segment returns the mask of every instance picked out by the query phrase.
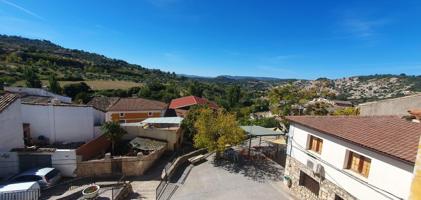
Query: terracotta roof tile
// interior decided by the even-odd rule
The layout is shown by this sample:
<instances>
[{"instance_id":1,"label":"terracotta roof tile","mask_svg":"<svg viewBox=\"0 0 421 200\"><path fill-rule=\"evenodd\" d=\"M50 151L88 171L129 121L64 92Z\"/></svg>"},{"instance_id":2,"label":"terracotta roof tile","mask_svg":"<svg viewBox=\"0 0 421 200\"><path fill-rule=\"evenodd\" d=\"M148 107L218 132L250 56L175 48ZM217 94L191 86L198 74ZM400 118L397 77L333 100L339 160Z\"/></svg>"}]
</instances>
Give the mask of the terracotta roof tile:
<instances>
[{"instance_id":1,"label":"terracotta roof tile","mask_svg":"<svg viewBox=\"0 0 421 200\"><path fill-rule=\"evenodd\" d=\"M121 98L118 97L95 97L91 99L92 100L88 102L87 105L90 105L97 109L105 112L115 103Z\"/></svg>"},{"instance_id":2,"label":"terracotta roof tile","mask_svg":"<svg viewBox=\"0 0 421 200\"><path fill-rule=\"evenodd\" d=\"M421 124L409 121L396 116L290 116L286 118L291 122L295 123L338 138L377 152L381 153L390 157L412 163L414 163L416 158L418 144L421 134Z\"/></svg>"},{"instance_id":3,"label":"terracotta roof tile","mask_svg":"<svg viewBox=\"0 0 421 200\"><path fill-rule=\"evenodd\" d=\"M1 96L0 97L0 112L2 112L4 110L11 104L16 100L20 97L19 96L15 94L7 93Z\"/></svg>"},{"instance_id":4,"label":"terracotta roof tile","mask_svg":"<svg viewBox=\"0 0 421 200\"><path fill-rule=\"evenodd\" d=\"M186 107L194 105L207 105L211 108L213 109L217 109L219 108L217 104L215 102L211 101L207 100L209 99L193 96L186 96L181 98L173 99L171 102L169 108L174 109Z\"/></svg>"},{"instance_id":5,"label":"terracotta roof tile","mask_svg":"<svg viewBox=\"0 0 421 200\"><path fill-rule=\"evenodd\" d=\"M121 98L116 102L112 105L112 106L108 108L108 111L141 111L146 110L144 111L151 110L164 110L169 106L165 103L158 101L140 98Z\"/></svg>"}]
</instances>

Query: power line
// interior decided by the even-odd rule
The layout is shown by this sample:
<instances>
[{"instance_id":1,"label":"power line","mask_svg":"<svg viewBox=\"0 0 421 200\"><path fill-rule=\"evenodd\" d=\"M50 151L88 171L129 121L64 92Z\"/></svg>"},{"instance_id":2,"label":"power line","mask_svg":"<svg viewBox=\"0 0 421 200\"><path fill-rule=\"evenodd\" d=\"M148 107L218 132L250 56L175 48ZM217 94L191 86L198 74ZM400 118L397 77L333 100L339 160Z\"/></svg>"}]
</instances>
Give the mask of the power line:
<instances>
[{"instance_id":1,"label":"power line","mask_svg":"<svg viewBox=\"0 0 421 200\"><path fill-rule=\"evenodd\" d=\"M386 197L387 198L392 199L394 199L389 196L383 193L386 193L396 198L401 199L403 200L404 199L392 193L373 185L363 181L357 178L350 174L345 172L341 169L340 169L333 165L327 162L316 156L311 155L310 151L309 151L303 147L295 140L291 137L290 136L291 140L298 146L295 146L297 150L301 151L305 153L311 157L323 163L341 173L349 177L366 186L376 192ZM333 178L331 175L330 177L333 179ZM291 143L291 147L293 147L292 145ZM334 180L335 182L337 181L335 180ZM342 189L346 190L343 188L342 188Z\"/></svg>"}]
</instances>

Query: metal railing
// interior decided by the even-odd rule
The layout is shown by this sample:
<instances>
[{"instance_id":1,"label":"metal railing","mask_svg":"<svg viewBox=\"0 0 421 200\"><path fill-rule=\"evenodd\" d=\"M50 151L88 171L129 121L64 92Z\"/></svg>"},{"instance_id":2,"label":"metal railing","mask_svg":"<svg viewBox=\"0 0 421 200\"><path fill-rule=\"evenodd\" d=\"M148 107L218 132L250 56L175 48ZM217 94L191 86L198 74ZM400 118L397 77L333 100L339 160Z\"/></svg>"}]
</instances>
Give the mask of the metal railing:
<instances>
[{"instance_id":1,"label":"metal railing","mask_svg":"<svg viewBox=\"0 0 421 200\"><path fill-rule=\"evenodd\" d=\"M38 189L31 189L33 190L20 191L2 192L0 192L0 200L37 200L40 196L40 190Z\"/></svg>"}]
</instances>

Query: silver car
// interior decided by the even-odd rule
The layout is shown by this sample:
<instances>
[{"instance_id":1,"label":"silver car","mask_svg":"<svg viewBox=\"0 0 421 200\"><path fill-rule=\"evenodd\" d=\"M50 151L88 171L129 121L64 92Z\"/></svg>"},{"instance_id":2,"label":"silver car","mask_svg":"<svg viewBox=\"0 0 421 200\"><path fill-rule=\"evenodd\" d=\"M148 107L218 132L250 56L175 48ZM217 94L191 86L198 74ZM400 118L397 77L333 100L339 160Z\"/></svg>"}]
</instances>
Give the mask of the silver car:
<instances>
[{"instance_id":1,"label":"silver car","mask_svg":"<svg viewBox=\"0 0 421 200\"><path fill-rule=\"evenodd\" d=\"M38 183L42 189L44 189L52 186L56 184L61 178L61 172L54 168L37 168L39 169L34 169L28 170L15 176L8 180L12 183L29 182L34 181Z\"/></svg>"}]
</instances>

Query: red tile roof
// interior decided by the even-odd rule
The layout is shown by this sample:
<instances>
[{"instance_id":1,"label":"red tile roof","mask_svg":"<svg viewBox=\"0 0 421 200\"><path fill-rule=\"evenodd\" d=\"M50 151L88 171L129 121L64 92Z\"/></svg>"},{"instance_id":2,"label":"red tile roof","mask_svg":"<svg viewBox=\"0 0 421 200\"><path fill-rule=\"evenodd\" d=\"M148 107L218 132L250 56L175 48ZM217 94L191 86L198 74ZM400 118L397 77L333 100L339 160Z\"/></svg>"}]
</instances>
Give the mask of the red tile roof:
<instances>
[{"instance_id":1,"label":"red tile roof","mask_svg":"<svg viewBox=\"0 0 421 200\"><path fill-rule=\"evenodd\" d=\"M320 132L337 138L360 146L396 159L402 160L411 163L415 163L419 140L421 135L421 124L409 121L396 116L290 116L286 118L291 122L295 123Z\"/></svg>"},{"instance_id":2,"label":"red tile roof","mask_svg":"<svg viewBox=\"0 0 421 200\"><path fill-rule=\"evenodd\" d=\"M116 102L112 105L112 106L108 108L108 111L139 111L158 110L163 110L167 109L168 104L158 101L140 98L121 98Z\"/></svg>"},{"instance_id":3,"label":"red tile roof","mask_svg":"<svg viewBox=\"0 0 421 200\"><path fill-rule=\"evenodd\" d=\"M15 94L9 93L7 93L1 96L0 97L0 113L4 110L16 100L20 97L19 96Z\"/></svg>"},{"instance_id":4,"label":"red tile roof","mask_svg":"<svg viewBox=\"0 0 421 200\"><path fill-rule=\"evenodd\" d=\"M208 105L210 108L214 109L218 109L219 107L215 102L211 101L207 100L209 99L193 96L186 96L181 98L173 99L171 102L169 108L174 109L186 107L194 105Z\"/></svg>"}]
</instances>

